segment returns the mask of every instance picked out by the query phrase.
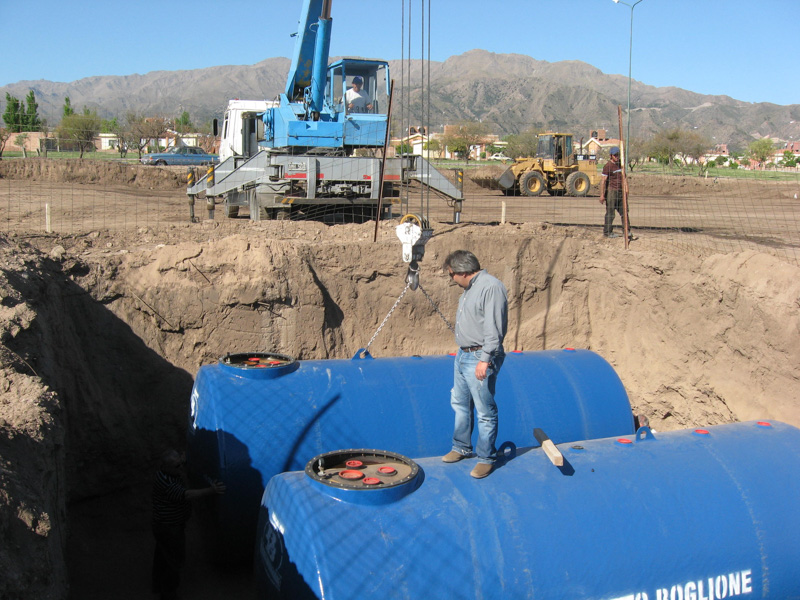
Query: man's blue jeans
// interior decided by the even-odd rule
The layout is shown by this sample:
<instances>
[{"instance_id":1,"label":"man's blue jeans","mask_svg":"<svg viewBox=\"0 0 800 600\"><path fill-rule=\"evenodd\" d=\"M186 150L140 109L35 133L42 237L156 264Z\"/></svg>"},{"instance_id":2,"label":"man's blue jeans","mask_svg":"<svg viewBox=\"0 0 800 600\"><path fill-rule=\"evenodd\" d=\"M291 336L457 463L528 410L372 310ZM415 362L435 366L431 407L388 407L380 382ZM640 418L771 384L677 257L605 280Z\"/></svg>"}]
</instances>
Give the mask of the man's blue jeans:
<instances>
[{"instance_id":1,"label":"man's blue jeans","mask_svg":"<svg viewBox=\"0 0 800 600\"><path fill-rule=\"evenodd\" d=\"M504 355L496 356L488 367L486 380L479 381L474 374L480 352L465 352L459 349L454 360L454 383L451 392L451 405L455 413L455 424L453 438L453 450L467 455L472 452L472 434L474 426L473 407L477 413L478 429L478 438L476 452L479 462L494 464L496 457L495 445L498 427L498 412L494 397L497 375L504 360Z\"/></svg>"}]
</instances>

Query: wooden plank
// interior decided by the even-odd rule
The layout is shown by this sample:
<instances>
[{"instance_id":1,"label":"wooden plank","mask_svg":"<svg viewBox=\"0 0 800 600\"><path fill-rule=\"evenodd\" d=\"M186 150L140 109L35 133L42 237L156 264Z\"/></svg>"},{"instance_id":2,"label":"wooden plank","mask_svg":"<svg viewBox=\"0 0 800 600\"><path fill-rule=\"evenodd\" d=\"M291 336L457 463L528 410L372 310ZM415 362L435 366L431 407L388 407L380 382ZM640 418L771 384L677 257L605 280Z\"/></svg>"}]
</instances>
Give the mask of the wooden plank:
<instances>
[{"instance_id":1,"label":"wooden plank","mask_svg":"<svg viewBox=\"0 0 800 600\"><path fill-rule=\"evenodd\" d=\"M540 444L543 450L553 465L560 467L564 465L564 460L563 456L543 430L539 428L534 428L534 436Z\"/></svg>"}]
</instances>

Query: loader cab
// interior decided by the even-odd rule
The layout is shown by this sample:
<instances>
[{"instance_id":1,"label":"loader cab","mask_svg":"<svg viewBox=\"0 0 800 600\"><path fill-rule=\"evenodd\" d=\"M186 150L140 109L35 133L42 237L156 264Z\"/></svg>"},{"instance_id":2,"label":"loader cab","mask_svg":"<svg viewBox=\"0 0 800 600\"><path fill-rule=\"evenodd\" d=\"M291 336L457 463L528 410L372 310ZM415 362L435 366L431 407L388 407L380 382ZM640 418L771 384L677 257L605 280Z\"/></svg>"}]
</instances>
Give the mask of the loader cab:
<instances>
[{"instance_id":1,"label":"loader cab","mask_svg":"<svg viewBox=\"0 0 800 600\"><path fill-rule=\"evenodd\" d=\"M572 135L568 134L563 134L552 133L538 135L538 140L536 157L548 160L552 160L557 167L563 167L570 166L573 152L572 139Z\"/></svg>"},{"instance_id":2,"label":"loader cab","mask_svg":"<svg viewBox=\"0 0 800 600\"><path fill-rule=\"evenodd\" d=\"M329 65L326 92L326 102L334 114L348 114L345 98L348 89L352 87L354 78L359 75L363 81L362 92L368 96L372 107L365 114L387 115L390 86L389 68L387 62L352 59L343 59Z\"/></svg>"}]
</instances>

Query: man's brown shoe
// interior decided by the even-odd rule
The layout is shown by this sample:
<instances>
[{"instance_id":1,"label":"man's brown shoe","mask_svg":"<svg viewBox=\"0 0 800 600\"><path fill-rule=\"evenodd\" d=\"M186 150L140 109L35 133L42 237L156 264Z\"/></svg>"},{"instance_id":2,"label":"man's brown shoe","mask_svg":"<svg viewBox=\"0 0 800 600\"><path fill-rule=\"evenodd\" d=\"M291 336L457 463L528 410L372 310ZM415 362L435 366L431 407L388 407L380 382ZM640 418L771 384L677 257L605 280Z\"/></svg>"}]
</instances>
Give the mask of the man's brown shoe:
<instances>
[{"instance_id":1,"label":"man's brown shoe","mask_svg":"<svg viewBox=\"0 0 800 600\"><path fill-rule=\"evenodd\" d=\"M484 478L490 474L494 468L494 464L483 463L479 463L471 470L470 475L474 478L479 479Z\"/></svg>"},{"instance_id":2,"label":"man's brown shoe","mask_svg":"<svg viewBox=\"0 0 800 600\"><path fill-rule=\"evenodd\" d=\"M462 460L469 457L469 456L456 451L452 450L442 457L442 461L446 463L454 463Z\"/></svg>"}]
</instances>

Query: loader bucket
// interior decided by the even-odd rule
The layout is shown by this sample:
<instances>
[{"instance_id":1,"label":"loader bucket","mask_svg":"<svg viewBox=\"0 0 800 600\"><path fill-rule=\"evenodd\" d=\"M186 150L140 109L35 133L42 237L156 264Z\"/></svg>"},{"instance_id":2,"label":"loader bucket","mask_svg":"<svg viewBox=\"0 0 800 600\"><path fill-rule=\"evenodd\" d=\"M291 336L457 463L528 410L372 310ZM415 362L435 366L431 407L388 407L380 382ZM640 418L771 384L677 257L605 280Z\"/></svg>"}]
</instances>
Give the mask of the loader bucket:
<instances>
[{"instance_id":1,"label":"loader bucket","mask_svg":"<svg viewBox=\"0 0 800 600\"><path fill-rule=\"evenodd\" d=\"M497 178L494 176L482 175L477 176L470 176L470 179L475 183L482 188L487 189L495 190L499 189L497 182Z\"/></svg>"},{"instance_id":2,"label":"loader bucket","mask_svg":"<svg viewBox=\"0 0 800 600\"><path fill-rule=\"evenodd\" d=\"M497 166L492 165L478 168L473 171L469 176L470 179L479 186L485 189L496 190L504 189L498 185L498 179L501 169Z\"/></svg>"},{"instance_id":3,"label":"loader bucket","mask_svg":"<svg viewBox=\"0 0 800 600\"><path fill-rule=\"evenodd\" d=\"M500 189L509 190L514 187L516 180L516 176L511 167L508 168L495 180Z\"/></svg>"}]
</instances>

